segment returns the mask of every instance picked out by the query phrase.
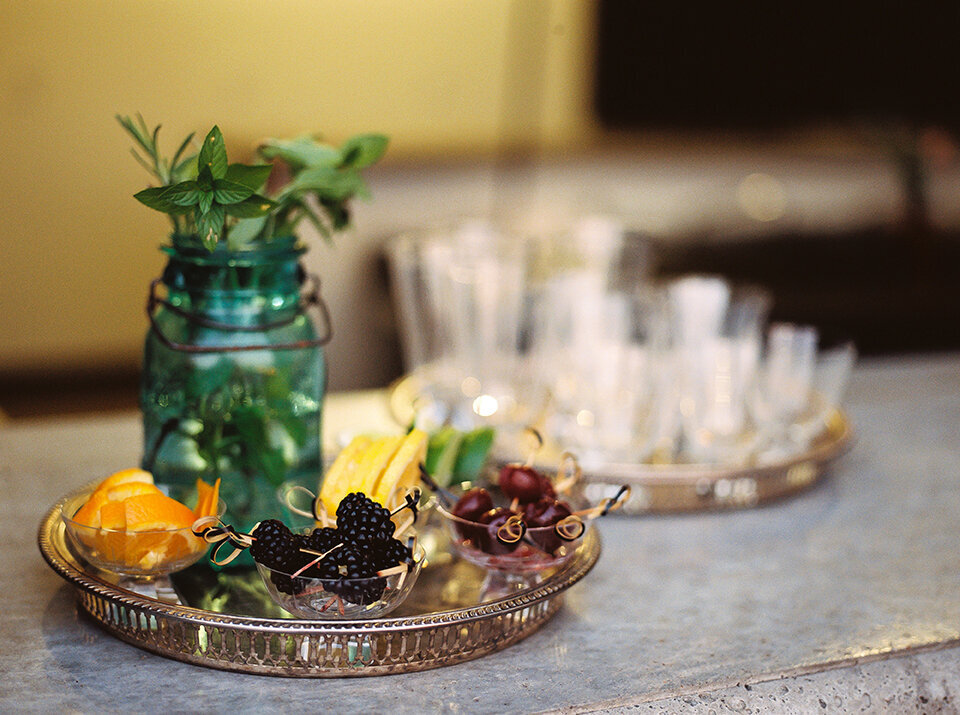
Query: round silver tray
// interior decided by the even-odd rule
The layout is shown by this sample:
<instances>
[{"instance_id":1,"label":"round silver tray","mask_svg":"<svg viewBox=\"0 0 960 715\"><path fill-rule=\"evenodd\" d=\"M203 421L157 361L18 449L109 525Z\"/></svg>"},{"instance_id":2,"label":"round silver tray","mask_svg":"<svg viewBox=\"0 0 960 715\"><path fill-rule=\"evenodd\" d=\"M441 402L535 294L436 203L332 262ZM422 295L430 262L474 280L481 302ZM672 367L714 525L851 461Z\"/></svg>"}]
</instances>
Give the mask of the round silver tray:
<instances>
[{"instance_id":1,"label":"round silver tray","mask_svg":"<svg viewBox=\"0 0 960 715\"><path fill-rule=\"evenodd\" d=\"M825 429L804 452L783 460L758 466L726 467L692 464L605 464L601 473L585 474L587 497L592 500L608 496L623 484L631 485L631 495L621 511L631 514L684 512L753 507L794 495L812 486L824 475L829 464L844 454L852 445L853 433L846 415L838 409L833 409L828 416Z\"/></svg>"},{"instance_id":2,"label":"round silver tray","mask_svg":"<svg viewBox=\"0 0 960 715\"><path fill-rule=\"evenodd\" d=\"M631 485L631 496L621 509L624 514L638 514L686 512L752 507L796 494L815 484L825 473L825 468L849 449L853 439L853 432L847 416L837 407L828 411L823 431L804 452L776 462L738 467L685 463L638 463L632 464L608 462L594 469L584 468L585 494L593 502L612 495L624 484ZM408 374L393 384L390 393L390 409L399 424L409 424L413 417L418 388L414 376ZM536 462L555 466L559 458L559 450L551 450L549 444ZM505 462L518 455L494 455L494 462Z\"/></svg>"},{"instance_id":3,"label":"round silver tray","mask_svg":"<svg viewBox=\"0 0 960 715\"><path fill-rule=\"evenodd\" d=\"M595 529L589 531L574 556L564 565L546 574L540 582L504 597L481 600L485 571L456 558L425 569L398 616L362 621L313 621L206 610L190 606L190 598L174 591L162 600L119 587L116 577L86 564L67 547L59 507L76 493L63 497L42 519L38 533L39 548L49 565L76 590L78 606L113 635L140 648L178 660L219 669L293 677L367 676L424 670L470 660L504 648L532 634L559 610L563 591L584 577L596 563L602 547Z\"/></svg>"}]
</instances>

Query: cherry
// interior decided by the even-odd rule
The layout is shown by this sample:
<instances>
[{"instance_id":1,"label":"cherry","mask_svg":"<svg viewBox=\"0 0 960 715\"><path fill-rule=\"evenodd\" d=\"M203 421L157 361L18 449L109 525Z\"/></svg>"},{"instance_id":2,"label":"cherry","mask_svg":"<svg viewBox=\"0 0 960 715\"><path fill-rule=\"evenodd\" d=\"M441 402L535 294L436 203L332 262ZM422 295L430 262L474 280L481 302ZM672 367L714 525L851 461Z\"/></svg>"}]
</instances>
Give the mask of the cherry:
<instances>
[{"instance_id":1,"label":"cherry","mask_svg":"<svg viewBox=\"0 0 960 715\"><path fill-rule=\"evenodd\" d=\"M478 521L481 515L493 508L493 502L491 497L487 490L481 487L475 487L464 493L453 507L452 512L455 516L468 521Z\"/></svg>"},{"instance_id":2,"label":"cherry","mask_svg":"<svg viewBox=\"0 0 960 715\"><path fill-rule=\"evenodd\" d=\"M508 509L501 507L486 512L481 518L486 525L486 539L484 544L481 548L484 552L495 555L507 554L513 552L522 543L522 539L512 543L505 543L498 538L499 529L515 514Z\"/></svg>"},{"instance_id":3,"label":"cherry","mask_svg":"<svg viewBox=\"0 0 960 715\"><path fill-rule=\"evenodd\" d=\"M569 506L564 502L545 496L535 502L527 504L524 509L524 519L531 528L536 528L550 526L558 522L572 513Z\"/></svg>"},{"instance_id":4,"label":"cherry","mask_svg":"<svg viewBox=\"0 0 960 715\"><path fill-rule=\"evenodd\" d=\"M549 480L531 466L516 464L508 464L501 469L498 480L500 488L511 499L516 499L523 503L534 502L546 493L545 489L553 490Z\"/></svg>"},{"instance_id":5,"label":"cherry","mask_svg":"<svg viewBox=\"0 0 960 715\"><path fill-rule=\"evenodd\" d=\"M524 518L531 528L528 534L531 540L540 548L546 552L552 554L556 552L565 542L551 527L572 514L569 506L564 502L548 497L544 497L537 501L526 505L524 512Z\"/></svg>"},{"instance_id":6,"label":"cherry","mask_svg":"<svg viewBox=\"0 0 960 715\"><path fill-rule=\"evenodd\" d=\"M453 507L452 514L462 520L454 522L457 532L463 540L471 541L477 548L482 548L482 544L487 540L487 534L485 524L482 520L483 515L494 507L490 494L485 489L477 487L465 492Z\"/></svg>"},{"instance_id":7,"label":"cherry","mask_svg":"<svg viewBox=\"0 0 960 715\"><path fill-rule=\"evenodd\" d=\"M548 477L540 473L540 486L542 495L549 498L555 499L557 495L552 483Z\"/></svg>"}]
</instances>

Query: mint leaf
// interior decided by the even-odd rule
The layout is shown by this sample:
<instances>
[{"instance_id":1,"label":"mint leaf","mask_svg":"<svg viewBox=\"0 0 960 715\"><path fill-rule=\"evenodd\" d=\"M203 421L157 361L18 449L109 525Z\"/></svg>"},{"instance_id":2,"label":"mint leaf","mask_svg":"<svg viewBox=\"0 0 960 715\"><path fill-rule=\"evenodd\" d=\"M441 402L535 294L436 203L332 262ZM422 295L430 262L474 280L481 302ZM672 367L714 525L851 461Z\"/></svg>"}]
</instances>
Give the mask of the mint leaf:
<instances>
[{"instance_id":1,"label":"mint leaf","mask_svg":"<svg viewBox=\"0 0 960 715\"><path fill-rule=\"evenodd\" d=\"M198 157L198 166L201 173L204 167L209 168L214 179L224 178L227 170L228 163L224 140L218 127L214 126L210 131L204 141Z\"/></svg>"},{"instance_id":2,"label":"mint leaf","mask_svg":"<svg viewBox=\"0 0 960 715\"><path fill-rule=\"evenodd\" d=\"M235 223L230 229L227 235L228 243L228 247L232 250L241 250L248 246L262 231L267 219L267 214L261 216L252 218L242 218Z\"/></svg>"},{"instance_id":3,"label":"mint leaf","mask_svg":"<svg viewBox=\"0 0 960 715\"><path fill-rule=\"evenodd\" d=\"M196 205L199 199L200 193L197 182L193 181L185 181L167 188L162 197L172 202L178 206L189 207Z\"/></svg>"},{"instance_id":4,"label":"mint leaf","mask_svg":"<svg viewBox=\"0 0 960 715\"><path fill-rule=\"evenodd\" d=\"M134 195L136 199L145 205L153 209L170 214L183 214L189 212L190 207L180 206L164 196L169 187L163 187L152 187L141 191Z\"/></svg>"},{"instance_id":5,"label":"mint leaf","mask_svg":"<svg viewBox=\"0 0 960 715\"><path fill-rule=\"evenodd\" d=\"M224 179L216 179L214 182L214 199L217 203L226 205L238 203L251 196L255 192L247 186Z\"/></svg>"},{"instance_id":6,"label":"mint leaf","mask_svg":"<svg viewBox=\"0 0 960 715\"><path fill-rule=\"evenodd\" d=\"M389 141L388 137L380 134L364 134L349 138L340 148L343 156L342 166L357 169L365 168L377 162L385 154Z\"/></svg>"},{"instance_id":7,"label":"mint leaf","mask_svg":"<svg viewBox=\"0 0 960 715\"><path fill-rule=\"evenodd\" d=\"M197 158L197 154L194 153L187 156L171 168L171 180L173 181L194 178L198 175Z\"/></svg>"},{"instance_id":8,"label":"mint leaf","mask_svg":"<svg viewBox=\"0 0 960 715\"><path fill-rule=\"evenodd\" d=\"M268 213L277 205L272 201L262 196L254 194L240 202L226 205L223 207L227 214L239 218L252 218L262 216Z\"/></svg>"},{"instance_id":9,"label":"mint leaf","mask_svg":"<svg viewBox=\"0 0 960 715\"><path fill-rule=\"evenodd\" d=\"M350 212L343 202L335 201L322 201L321 204L326 211L328 215L334 230L341 230L350 224Z\"/></svg>"},{"instance_id":10,"label":"mint leaf","mask_svg":"<svg viewBox=\"0 0 960 715\"><path fill-rule=\"evenodd\" d=\"M365 188L361 177L356 173L350 170L340 170L324 167L315 167L306 169L298 173L287 189L291 191L307 191L314 192L321 199L343 200L351 197L359 190Z\"/></svg>"},{"instance_id":11,"label":"mint leaf","mask_svg":"<svg viewBox=\"0 0 960 715\"><path fill-rule=\"evenodd\" d=\"M328 145L320 143L309 136L302 136L291 140L269 139L260 147L259 152L266 159L280 158L295 168L304 167L335 167L342 162L342 156L340 150Z\"/></svg>"},{"instance_id":12,"label":"mint leaf","mask_svg":"<svg viewBox=\"0 0 960 715\"><path fill-rule=\"evenodd\" d=\"M249 188L255 192L260 190L267 180L272 170L272 166L267 164L259 165L246 165L235 163L229 165L226 172L225 178L229 181L241 184Z\"/></svg>"},{"instance_id":13,"label":"mint leaf","mask_svg":"<svg viewBox=\"0 0 960 715\"><path fill-rule=\"evenodd\" d=\"M217 204L213 204L208 211L200 215L197 219L197 227L199 236L204 245L209 251L213 251L221 235L225 219L224 207Z\"/></svg>"},{"instance_id":14,"label":"mint leaf","mask_svg":"<svg viewBox=\"0 0 960 715\"><path fill-rule=\"evenodd\" d=\"M211 190L201 190L198 197L198 205L200 213L203 214L207 213L210 209L214 200L214 192Z\"/></svg>"},{"instance_id":15,"label":"mint leaf","mask_svg":"<svg viewBox=\"0 0 960 715\"><path fill-rule=\"evenodd\" d=\"M456 481L474 481L479 475L487 460L495 435L495 430L491 428L478 428L466 434L460 448L453 471Z\"/></svg>"},{"instance_id":16,"label":"mint leaf","mask_svg":"<svg viewBox=\"0 0 960 715\"><path fill-rule=\"evenodd\" d=\"M331 238L331 229L314 211L310 206L302 202L298 204L302 211L302 215L307 217L322 237L329 242Z\"/></svg>"},{"instance_id":17,"label":"mint leaf","mask_svg":"<svg viewBox=\"0 0 960 715\"><path fill-rule=\"evenodd\" d=\"M204 191L212 191L214 187L214 178L209 168L210 167L202 167L197 176L196 180L199 188Z\"/></svg>"}]
</instances>

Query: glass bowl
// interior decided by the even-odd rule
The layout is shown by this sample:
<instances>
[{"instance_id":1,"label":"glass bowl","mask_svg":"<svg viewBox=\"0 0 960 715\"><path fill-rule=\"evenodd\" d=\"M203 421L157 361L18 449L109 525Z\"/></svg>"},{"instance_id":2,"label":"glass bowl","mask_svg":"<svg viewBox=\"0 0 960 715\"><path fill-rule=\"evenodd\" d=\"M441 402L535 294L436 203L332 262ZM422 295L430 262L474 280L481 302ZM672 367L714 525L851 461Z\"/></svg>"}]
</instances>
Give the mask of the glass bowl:
<instances>
[{"instance_id":1,"label":"glass bowl","mask_svg":"<svg viewBox=\"0 0 960 715\"><path fill-rule=\"evenodd\" d=\"M308 619L350 620L383 616L399 606L408 596L416 582L424 562L424 550L419 544L413 549L414 565L406 571L381 577L334 580L291 575L268 567L258 562L257 567L266 589L277 604L292 614Z\"/></svg>"},{"instance_id":2,"label":"glass bowl","mask_svg":"<svg viewBox=\"0 0 960 715\"><path fill-rule=\"evenodd\" d=\"M458 555L470 562L485 569L515 574L532 574L564 564L573 556L591 525L591 520L582 520L580 528L575 527L562 534L558 533L555 525L540 527L528 527L519 540L513 543L505 543L484 523L469 520L456 516L445 506L437 504L436 510L442 517L454 548ZM581 506L579 500L564 496L563 500L575 511Z\"/></svg>"},{"instance_id":3,"label":"glass bowl","mask_svg":"<svg viewBox=\"0 0 960 715\"><path fill-rule=\"evenodd\" d=\"M165 576L188 567L203 557L209 545L201 538L196 537L190 528L144 531L132 531L98 528L78 523L72 518L90 495L89 491L66 502L61 509L61 517L69 543L79 556L97 568L123 576L144 579ZM218 513L224 513L224 503L220 501Z\"/></svg>"}]
</instances>

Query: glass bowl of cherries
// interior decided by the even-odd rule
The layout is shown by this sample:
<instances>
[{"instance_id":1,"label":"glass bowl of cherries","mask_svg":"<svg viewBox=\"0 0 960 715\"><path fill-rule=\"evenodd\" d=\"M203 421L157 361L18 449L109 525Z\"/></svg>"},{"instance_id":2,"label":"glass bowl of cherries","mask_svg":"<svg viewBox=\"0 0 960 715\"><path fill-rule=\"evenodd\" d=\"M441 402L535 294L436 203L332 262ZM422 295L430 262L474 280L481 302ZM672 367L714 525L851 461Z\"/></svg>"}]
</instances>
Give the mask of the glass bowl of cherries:
<instances>
[{"instance_id":1,"label":"glass bowl of cherries","mask_svg":"<svg viewBox=\"0 0 960 715\"><path fill-rule=\"evenodd\" d=\"M446 524L454 549L463 558L486 569L515 574L535 574L561 565L571 558L580 544L593 519L619 507L630 494L626 486L613 498L591 507L572 491L580 476L580 469L572 455L565 454L556 482L529 464L508 463L499 471L496 488L475 487L458 494L440 490L437 509ZM566 464L572 465L571 476L560 477Z\"/></svg>"}]
</instances>

